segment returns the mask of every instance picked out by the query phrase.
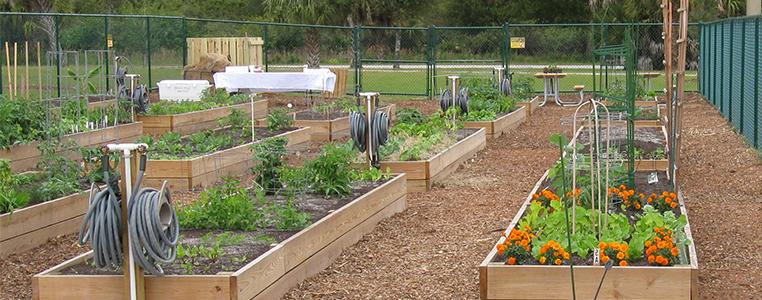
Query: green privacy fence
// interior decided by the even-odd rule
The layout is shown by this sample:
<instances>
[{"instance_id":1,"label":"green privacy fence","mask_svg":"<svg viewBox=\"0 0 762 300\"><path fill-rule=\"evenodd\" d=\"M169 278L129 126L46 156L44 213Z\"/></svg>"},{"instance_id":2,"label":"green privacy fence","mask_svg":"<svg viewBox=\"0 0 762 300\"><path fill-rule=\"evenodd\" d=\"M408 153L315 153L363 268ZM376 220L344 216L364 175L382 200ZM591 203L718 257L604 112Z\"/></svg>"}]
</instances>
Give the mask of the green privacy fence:
<instances>
[{"instance_id":1,"label":"green privacy fence","mask_svg":"<svg viewBox=\"0 0 762 300\"><path fill-rule=\"evenodd\" d=\"M514 24L506 23L500 26L460 27L412 27L330 26L205 19L167 16L82 14L0 13L0 42L41 44L42 80L38 79L34 67L28 84L32 91L43 90L43 97L63 97L82 94L75 77L67 75L71 69L75 75L100 67L99 77L94 78L99 93L113 93L113 59L114 55L129 58L129 72L142 75L143 81L152 87L160 80L182 78L183 67L194 62L187 61L187 37L261 37L263 41L263 67L268 71L299 71L307 62L307 48L318 47L320 67L350 68L347 84L347 92L376 91L389 95L434 96L444 87L446 75L460 75L464 77L491 77L495 67L504 66L517 77L531 77L547 65L558 65L569 75L560 81L562 91L573 92L573 86L581 84L592 89L592 50L604 45L621 43L626 27L634 27L638 71L662 71L661 23ZM698 26L694 24L689 27L687 90L698 89ZM8 93L5 51L0 56L0 93ZM511 50L508 40L512 37L525 38L525 48ZM660 92L664 78L655 78L654 89ZM610 73L614 80L624 79L624 73L615 71ZM37 62L36 51L31 51L30 61ZM541 92L542 82L535 80L535 89ZM113 42L113 48L106 47L109 36Z\"/></svg>"},{"instance_id":2,"label":"green privacy fence","mask_svg":"<svg viewBox=\"0 0 762 300\"><path fill-rule=\"evenodd\" d=\"M762 121L760 117L760 90L762 86L760 51L762 47L760 41L762 16L727 19L700 25L701 42L700 47L700 93L719 110L722 115L755 147L762 150Z\"/></svg>"}]
</instances>

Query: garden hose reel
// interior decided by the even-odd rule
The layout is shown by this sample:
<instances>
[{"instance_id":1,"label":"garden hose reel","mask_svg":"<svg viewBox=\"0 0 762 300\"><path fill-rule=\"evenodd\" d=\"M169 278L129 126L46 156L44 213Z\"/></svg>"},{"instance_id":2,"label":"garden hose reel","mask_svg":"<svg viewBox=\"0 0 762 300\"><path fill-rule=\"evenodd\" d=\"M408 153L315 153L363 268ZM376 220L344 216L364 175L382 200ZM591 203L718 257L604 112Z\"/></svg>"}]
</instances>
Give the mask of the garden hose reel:
<instances>
[{"instance_id":1,"label":"garden hose reel","mask_svg":"<svg viewBox=\"0 0 762 300\"><path fill-rule=\"evenodd\" d=\"M105 180L109 181L109 152L123 152L124 164L123 171L124 189L122 198L119 189L110 185L104 191L93 184L90 196L89 207L80 229L79 242L82 246L89 240L93 249L93 260L97 269L120 265L124 266L124 261L128 262L127 267L123 269L130 282L130 295L144 294L144 291L139 291L137 281L142 279L142 269L153 275L164 275L160 263L171 263L176 258L176 249L179 238L179 223L171 204L170 193L165 180L160 190L141 187L147 161L147 144L110 144L101 148L101 163ZM134 185L132 181L133 156L137 156L139 163ZM123 251L125 241L127 252ZM123 222L127 225L125 229Z\"/></svg>"},{"instance_id":2,"label":"garden hose reel","mask_svg":"<svg viewBox=\"0 0 762 300\"><path fill-rule=\"evenodd\" d=\"M145 113L147 109L148 97L148 89L144 84L140 84L140 74L128 74L127 67L120 64L120 62L125 61L129 62L128 58L121 56L117 56L114 58L115 70L115 79L117 87L117 97L120 99L127 99L131 101L131 110L137 110L138 113Z\"/></svg>"},{"instance_id":3,"label":"garden hose reel","mask_svg":"<svg viewBox=\"0 0 762 300\"><path fill-rule=\"evenodd\" d=\"M512 74L505 74L505 67L495 67L493 70L493 87L501 91L504 95L508 95L508 96L512 95Z\"/></svg>"},{"instance_id":4,"label":"garden hose reel","mask_svg":"<svg viewBox=\"0 0 762 300\"><path fill-rule=\"evenodd\" d=\"M440 98L440 107L444 113L445 112L452 107L456 107L460 109L460 113L464 114L468 113L468 88L460 88L460 76L454 75L452 76L447 76L447 80L446 87L441 93Z\"/></svg>"},{"instance_id":5,"label":"garden hose reel","mask_svg":"<svg viewBox=\"0 0 762 300\"><path fill-rule=\"evenodd\" d=\"M359 150L366 153L367 160L370 167L377 167L380 159L379 154L379 148L388 142L389 118L387 113L378 109L379 103L379 92L367 92L360 93L356 103L357 110L350 112L350 135L353 141L354 146ZM365 108L363 112L362 103L365 103Z\"/></svg>"}]
</instances>

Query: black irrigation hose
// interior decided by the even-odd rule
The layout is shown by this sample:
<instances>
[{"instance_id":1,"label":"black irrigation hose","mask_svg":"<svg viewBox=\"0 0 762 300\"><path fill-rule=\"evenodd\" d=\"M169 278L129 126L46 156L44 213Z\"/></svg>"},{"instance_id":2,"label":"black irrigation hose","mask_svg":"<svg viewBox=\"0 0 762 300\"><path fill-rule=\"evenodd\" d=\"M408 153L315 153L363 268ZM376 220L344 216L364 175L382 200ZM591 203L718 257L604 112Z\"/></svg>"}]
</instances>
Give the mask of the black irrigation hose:
<instances>
[{"instance_id":1,"label":"black irrigation hose","mask_svg":"<svg viewBox=\"0 0 762 300\"><path fill-rule=\"evenodd\" d=\"M93 184L90 192L89 203L89 207L80 229L78 241L79 245L84 245L88 240L91 241L94 254L93 259L96 267L103 268L108 266L121 264L122 260L121 231L120 233L121 215L120 202L119 197L111 184L108 184L107 189L101 190L97 185ZM108 155L101 158L102 163L105 182L111 182L108 170Z\"/></svg>"},{"instance_id":2,"label":"black irrigation hose","mask_svg":"<svg viewBox=\"0 0 762 300\"><path fill-rule=\"evenodd\" d=\"M128 207L128 230L134 259L143 269L154 275L163 275L163 270L158 263L169 263L175 260L179 233L179 227L177 217L171 206L169 192L166 188L162 191L152 188L140 188L145 169L146 156L141 154L139 170Z\"/></svg>"},{"instance_id":3,"label":"black irrigation hose","mask_svg":"<svg viewBox=\"0 0 762 300\"><path fill-rule=\"evenodd\" d=\"M467 88L461 88L455 100L455 106L460 108L462 114L468 113L468 101L469 97ZM448 89L444 89L440 96L440 108L445 112L453 105L452 92Z\"/></svg>"},{"instance_id":4,"label":"black irrigation hose","mask_svg":"<svg viewBox=\"0 0 762 300\"><path fill-rule=\"evenodd\" d=\"M132 102L136 109L136 112L142 114L147 111L147 103L148 93L147 89L145 85L138 85L134 90L131 98Z\"/></svg>"},{"instance_id":5,"label":"black irrigation hose","mask_svg":"<svg viewBox=\"0 0 762 300\"><path fill-rule=\"evenodd\" d=\"M503 79L500 84L499 89L504 95L512 95L512 92L511 85L508 79Z\"/></svg>"},{"instance_id":6,"label":"black irrigation hose","mask_svg":"<svg viewBox=\"0 0 762 300\"><path fill-rule=\"evenodd\" d=\"M370 155L377 160L378 156L379 147L383 145L388 141L389 119L388 115L386 112L376 109L373 113L371 120L372 126L372 130L370 136L373 153ZM367 145L366 134L367 130L367 120L364 113L359 111L352 111L350 114L350 134L354 144L354 146L362 152L367 150Z\"/></svg>"}]
</instances>

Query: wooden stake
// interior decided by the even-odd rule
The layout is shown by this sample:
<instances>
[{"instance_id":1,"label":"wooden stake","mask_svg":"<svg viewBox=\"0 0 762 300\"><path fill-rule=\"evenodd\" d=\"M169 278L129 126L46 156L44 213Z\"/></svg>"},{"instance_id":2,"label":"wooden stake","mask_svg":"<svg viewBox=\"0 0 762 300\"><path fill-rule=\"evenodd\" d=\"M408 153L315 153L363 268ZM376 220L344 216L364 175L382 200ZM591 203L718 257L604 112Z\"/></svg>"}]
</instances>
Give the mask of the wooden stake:
<instances>
[{"instance_id":1,"label":"wooden stake","mask_svg":"<svg viewBox=\"0 0 762 300\"><path fill-rule=\"evenodd\" d=\"M17 59L18 61L18 47L17 42L14 42L14 48L13 46L14 54L14 60L13 78L14 76L13 83L13 92L14 97L18 97L18 74L17 70L18 64Z\"/></svg>"},{"instance_id":2,"label":"wooden stake","mask_svg":"<svg viewBox=\"0 0 762 300\"><path fill-rule=\"evenodd\" d=\"M41 59L41 46L40 42L37 42L37 61L38 81L38 87L39 97L41 101L43 97L42 86L42 80Z\"/></svg>"},{"instance_id":3,"label":"wooden stake","mask_svg":"<svg viewBox=\"0 0 762 300\"><path fill-rule=\"evenodd\" d=\"M10 63L10 53L9 44L10 43L6 42L5 43L6 64L9 91L8 93L9 95L9 99L13 100L13 89L11 72Z\"/></svg>"},{"instance_id":4,"label":"wooden stake","mask_svg":"<svg viewBox=\"0 0 762 300\"><path fill-rule=\"evenodd\" d=\"M29 94L29 45L28 41L25 41L25 79L23 91L24 91L24 96L28 98Z\"/></svg>"}]
</instances>

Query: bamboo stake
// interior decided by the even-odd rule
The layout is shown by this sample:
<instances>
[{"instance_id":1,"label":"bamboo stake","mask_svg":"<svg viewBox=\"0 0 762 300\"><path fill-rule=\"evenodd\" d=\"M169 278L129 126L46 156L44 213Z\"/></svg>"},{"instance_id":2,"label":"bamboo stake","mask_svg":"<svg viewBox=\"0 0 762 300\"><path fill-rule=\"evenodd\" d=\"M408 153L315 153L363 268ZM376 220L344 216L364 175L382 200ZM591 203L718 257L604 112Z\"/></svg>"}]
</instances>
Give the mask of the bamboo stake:
<instances>
[{"instance_id":1,"label":"bamboo stake","mask_svg":"<svg viewBox=\"0 0 762 300\"><path fill-rule=\"evenodd\" d=\"M42 88L42 80L41 59L41 46L40 42L37 42L37 61L38 81L38 87L39 97L41 101L43 97Z\"/></svg>"},{"instance_id":2,"label":"bamboo stake","mask_svg":"<svg viewBox=\"0 0 762 300\"><path fill-rule=\"evenodd\" d=\"M14 48L13 46L14 53L14 57L13 80L13 89L12 94L13 92L14 97L18 96L18 74L17 70L18 64L18 48L17 42L14 42Z\"/></svg>"},{"instance_id":3,"label":"bamboo stake","mask_svg":"<svg viewBox=\"0 0 762 300\"><path fill-rule=\"evenodd\" d=\"M9 92L9 99L13 100L13 93L11 72L10 63L10 53L9 44L10 43L6 42L5 43L6 64Z\"/></svg>"},{"instance_id":4,"label":"bamboo stake","mask_svg":"<svg viewBox=\"0 0 762 300\"><path fill-rule=\"evenodd\" d=\"M28 98L29 94L29 42L25 40L25 79L23 91L24 91L24 96Z\"/></svg>"}]
</instances>

